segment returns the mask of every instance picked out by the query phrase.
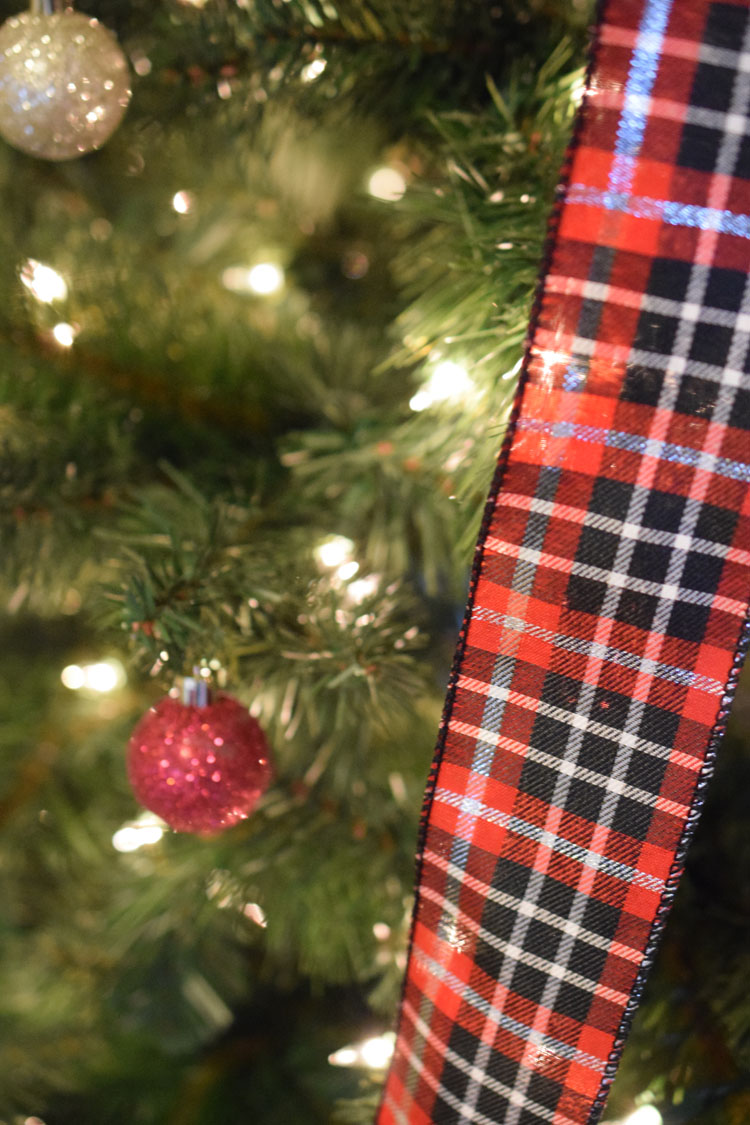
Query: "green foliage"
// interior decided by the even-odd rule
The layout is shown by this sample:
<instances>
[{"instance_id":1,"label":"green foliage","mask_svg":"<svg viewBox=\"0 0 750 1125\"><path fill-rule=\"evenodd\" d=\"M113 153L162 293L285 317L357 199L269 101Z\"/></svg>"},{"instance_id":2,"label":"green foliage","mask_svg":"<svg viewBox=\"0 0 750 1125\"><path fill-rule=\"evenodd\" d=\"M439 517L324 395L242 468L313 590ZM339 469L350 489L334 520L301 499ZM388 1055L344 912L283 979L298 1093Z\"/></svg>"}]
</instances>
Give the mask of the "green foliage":
<instances>
[{"instance_id":1,"label":"green foliage","mask_svg":"<svg viewBox=\"0 0 750 1125\"><path fill-rule=\"evenodd\" d=\"M477 0L253 0L209 0L202 6L170 0L93 0L85 7L117 31L135 67L133 103L122 127L100 153L50 166L0 147L0 180L6 219L0 231L0 588L0 765L1 1023L13 1030L0 1041L0 1119L12 1125L37 1112L51 1125L214 1125L229 1118L268 1124L371 1120L378 1095L376 1077L328 1066L329 1052L389 1025L397 1002L407 936L416 824L482 504L508 414L552 201L584 61L589 6L536 0L493 6ZM719 976L711 975L712 933L663 960L612 1102L623 1110L646 1090L672 1105L676 1121L739 1123L747 1098L746 906L731 891L745 885L739 809L701 846L676 923L693 935L701 916L723 925ZM113 849L113 832L139 815L125 778L124 749L136 718L180 676L198 666L253 708L272 743L278 779L249 819L210 841L171 834L131 854ZM128 666L128 684L105 698L61 686L62 667L116 656ZM679 1051L666 1030L696 975L706 983L692 1000L722 1046L720 1071L710 1070L689 1004L680 1017ZM268 296L227 287L228 271L270 261L284 270L284 288ZM67 282L66 298L40 303L18 280L28 258L53 266ZM368 193L369 174L384 164L404 177L404 195L384 201ZM462 393L413 408L447 361ZM345 536L349 571L321 560L321 546ZM746 768L740 733L728 766L729 789ZM76 342L66 351L50 333L57 323L73 325ZM728 882L704 876L720 853Z\"/></svg>"},{"instance_id":2,"label":"green foliage","mask_svg":"<svg viewBox=\"0 0 750 1125\"><path fill-rule=\"evenodd\" d=\"M43 1114L48 1124L209 1125L230 1116L260 1122L329 1122L340 1099L370 1113L375 1087L362 1109L359 1075L327 1065L329 1051L389 1025L397 1002L408 928L416 823L481 504L513 386L499 378L518 358L559 159L571 122L570 82L582 62L581 14L532 0L503 10L470 1L256 3L94 0L88 8L118 33L135 66L133 103L121 128L101 153L51 166L0 148L0 176L7 219L0 234L0 524L4 597L0 745L0 883L6 908L0 951L5 987L0 1014L15 1033L0 1045L0 1118ZM253 707L272 744L278 779L250 818L212 841L171 834L130 854L113 849L113 833L139 815L125 778L124 751L132 725L150 702L197 665ZM63 666L117 656L128 666L129 684L108 697L68 691L58 680ZM408 405L443 358L472 373L473 393L417 412ZM284 270L285 287L269 297L227 287L232 272L266 261ZM50 265L65 279L68 295L45 304L18 281L29 258ZM407 187L401 200L376 200L366 188L373 169L395 167ZM342 535L348 570L322 560L321 546ZM73 325L75 344L65 351L51 334L58 323Z\"/></svg>"}]
</instances>

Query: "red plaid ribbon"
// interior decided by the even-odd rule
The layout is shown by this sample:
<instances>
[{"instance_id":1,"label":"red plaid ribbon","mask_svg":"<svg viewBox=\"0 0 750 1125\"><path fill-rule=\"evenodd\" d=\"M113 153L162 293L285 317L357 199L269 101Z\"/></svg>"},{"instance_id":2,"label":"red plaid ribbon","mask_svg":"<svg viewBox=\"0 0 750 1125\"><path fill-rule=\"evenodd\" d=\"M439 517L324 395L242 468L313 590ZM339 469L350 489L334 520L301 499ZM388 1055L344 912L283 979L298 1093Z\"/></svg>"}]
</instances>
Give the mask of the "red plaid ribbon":
<instances>
[{"instance_id":1,"label":"red plaid ribbon","mask_svg":"<svg viewBox=\"0 0 750 1125\"><path fill-rule=\"evenodd\" d=\"M745 647L750 575L750 25L748 0L609 0L599 23L590 76L540 296L510 437L500 459L478 548L470 596L425 805L413 932L394 1057L377 1124L584 1125L598 1120L679 876Z\"/></svg>"}]
</instances>

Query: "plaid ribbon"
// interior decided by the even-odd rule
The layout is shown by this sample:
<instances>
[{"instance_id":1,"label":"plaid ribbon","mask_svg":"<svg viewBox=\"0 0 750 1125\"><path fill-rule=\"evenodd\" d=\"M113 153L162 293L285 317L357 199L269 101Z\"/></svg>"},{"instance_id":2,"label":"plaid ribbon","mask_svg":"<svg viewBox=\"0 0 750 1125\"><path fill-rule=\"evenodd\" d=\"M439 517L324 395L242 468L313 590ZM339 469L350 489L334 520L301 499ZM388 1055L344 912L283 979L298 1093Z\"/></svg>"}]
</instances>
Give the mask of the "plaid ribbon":
<instances>
[{"instance_id":1,"label":"plaid ribbon","mask_svg":"<svg viewBox=\"0 0 750 1125\"><path fill-rule=\"evenodd\" d=\"M417 898L396 1048L377 1124L588 1125L598 1120L674 893L744 653L750 582L750 17L749 0L608 0L598 26L586 94L557 212L511 432L498 465L477 552L471 590L426 799L419 853Z\"/></svg>"}]
</instances>

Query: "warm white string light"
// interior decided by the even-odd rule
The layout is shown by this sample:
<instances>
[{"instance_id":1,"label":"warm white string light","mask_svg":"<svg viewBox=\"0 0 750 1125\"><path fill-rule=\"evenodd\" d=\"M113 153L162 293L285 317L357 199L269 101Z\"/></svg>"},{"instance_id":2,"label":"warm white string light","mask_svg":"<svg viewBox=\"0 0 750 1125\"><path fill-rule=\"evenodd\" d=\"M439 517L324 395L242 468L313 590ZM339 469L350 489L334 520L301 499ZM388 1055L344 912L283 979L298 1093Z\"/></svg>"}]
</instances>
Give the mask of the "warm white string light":
<instances>
[{"instance_id":1,"label":"warm white string light","mask_svg":"<svg viewBox=\"0 0 750 1125\"><path fill-rule=\"evenodd\" d=\"M302 80L307 83L313 82L325 71L327 64L326 60L320 57L315 59L301 70L301 74Z\"/></svg>"},{"instance_id":2,"label":"warm white string light","mask_svg":"<svg viewBox=\"0 0 750 1125\"><path fill-rule=\"evenodd\" d=\"M83 665L73 664L66 666L61 673L61 680L64 686L73 691L85 690L99 694L105 694L113 691L124 684L126 678L124 669L119 660L111 659Z\"/></svg>"},{"instance_id":3,"label":"warm white string light","mask_svg":"<svg viewBox=\"0 0 750 1125\"><path fill-rule=\"evenodd\" d=\"M52 331L52 335L55 340L61 347L68 348L72 347L77 334L75 327L67 322L60 322L53 327Z\"/></svg>"},{"instance_id":4,"label":"warm white string light","mask_svg":"<svg viewBox=\"0 0 750 1125\"><path fill-rule=\"evenodd\" d=\"M328 536L315 550L315 556L324 567L337 570L353 561L354 542L345 536Z\"/></svg>"},{"instance_id":5,"label":"warm white string light","mask_svg":"<svg viewBox=\"0 0 750 1125\"><path fill-rule=\"evenodd\" d=\"M128 853L136 851L142 847L159 843L167 827L164 821L149 812L144 812L135 820L126 822L113 835L112 840L113 848L122 853Z\"/></svg>"},{"instance_id":6,"label":"warm white string light","mask_svg":"<svg viewBox=\"0 0 750 1125\"><path fill-rule=\"evenodd\" d=\"M642 1105L636 1109L623 1120L622 1125L663 1125L663 1117L659 1110L653 1105Z\"/></svg>"},{"instance_id":7,"label":"warm white string light","mask_svg":"<svg viewBox=\"0 0 750 1125\"><path fill-rule=\"evenodd\" d=\"M377 575L368 575L348 584L347 595L351 602L358 604L373 595L377 590L379 583L379 579Z\"/></svg>"},{"instance_id":8,"label":"warm white string light","mask_svg":"<svg viewBox=\"0 0 750 1125\"><path fill-rule=\"evenodd\" d=\"M236 293L250 293L262 296L270 296L278 292L283 288L285 281L284 270L278 265L271 262L261 262L251 267L239 266L230 266L222 272L222 283L225 288Z\"/></svg>"},{"instance_id":9,"label":"warm white string light","mask_svg":"<svg viewBox=\"0 0 750 1125\"><path fill-rule=\"evenodd\" d=\"M19 275L22 283L36 299L43 303L48 303L65 300L68 294L67 284L63 276L51 267L34 259L28 259L22 267Z\"/></svg>"},{"instance_id":10,"label":"warm white string light","mask_svg":"<svg viewBox=\"0 0 750 1125\"><path fill-rule=\"evenodd\" d=\"M393 1055L395 1046L395 1034L389 1031L379 1036L371 1037L359 1043L343 1047L329 1055L328 1060L331 1065L342 1067L350 1067L359 1066L374 1070L384 1070L388 1065Z\"/></svg>"},{"instance_id":11,"label":"warm white string light","mask_svg":"<svg viewBox=\"0 0 750 1125\"><path fill-rule=\"evenodd\" d=\"M402 198L406 190L406 182L404 176L394 167L384 166L376 169L372 172L368 180L368 191L373 197L390 202L395 202Z\"/></svg>"},{"instance_id":12,"label":"warm white string light","mask_svg":"<svg viewBox=\"0 0 750 1125\"><path fill-rule=\"evenodd\" d=\"M180 190L173 195L172 200L172 208L179 214L184 215L189 213L193 208L195 204L195 197L191 192L184 190Z\"/></svg>"},{"instance_id":13,"label":"warm white string light","mask_svg":"<svg viewBox=\"0 0 750 1125\"><path fill-rule=\"evenodd\" d=\"M461 401L469 397L475 390L475 384L463 366L453 360L443 360L436 365L424 386L411 397L409 404L413 411L420 412L440 402Z\"/></svg>"}]
</instances>

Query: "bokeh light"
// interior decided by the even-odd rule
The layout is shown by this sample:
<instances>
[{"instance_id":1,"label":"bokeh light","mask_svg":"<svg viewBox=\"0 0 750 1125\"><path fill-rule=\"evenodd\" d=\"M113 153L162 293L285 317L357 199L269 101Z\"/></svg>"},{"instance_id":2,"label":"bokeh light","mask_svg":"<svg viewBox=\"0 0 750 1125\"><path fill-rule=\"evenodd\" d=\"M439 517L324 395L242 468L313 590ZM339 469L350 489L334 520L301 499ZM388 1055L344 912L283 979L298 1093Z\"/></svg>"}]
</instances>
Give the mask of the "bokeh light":
<instances>
[{"instance_id":1,"label":"bokeh light","mask_svg":"<svg viewBox=\"0 0 750 1125\"><path fill-rule=\"evenodd\" d=\"M122 853L133 852L144 846L152 845L160 841L167 827L164 821L149 812L144 812L135 820L127 822L113 834L112 840L113 848Z\"/></svg>"},{"instance_id":2,"label":"bokeh light","mask_svg":"<svg viewBox=\"0 0 750 1125\"><path fill-rule=\"evenodd\" d=\"M82 665L72 664L65 667L61 673L61 680L64 686L71 690L76 691L84 689L97 694L105 694L113 691L125 683L126 678L124 669L120 661L113 659L108 659L103 661Z\"/></svg>"},{"instance_id":3,"label":"bokeh light","mask_svg":"<svg viewBox=\"0 0 750 1125\"><path fill-rule=\"evenodd\" d=\"M424 410L438 402L463 400L475 390L475 385L465 369L459 364L450 360L442 360L434 369L427 383L411 397L409 404L411 409L417 412Z\"/></svg>"},{"instance_id":4,"label":"bokeh light","mask_svg":"<svg viewBox=\"0 0 750 1125\"><path fill-rule=\"evenodd\" d=\"M24 264L20 272L20 280L36 299L43 303L51 303L55 301L65 300L68 294L67 284L63 276L51 267L34 259L28 259Z\"/></svg>"},{"instance_id":5,"label":"bokeh light","mask_svg":"<svg viewBox=\"0 0 750 1125\"><path fill-rule=\"evenodd\" d=\"M55 325L52 331L52 335L55 340L61 347L68 348L72 346L76 337L76 330L73 325L63 322Z\"/></svg>"},{"instance_id":6,"label":"bokeh light","mask_svg":"<svg viewBox=\"0 0 750 1125\"><path fill-rule=\"evenodd\" d=\"M187 214L192 210L195 204L195 196L189 191L182 190L175 193L172 199L172 206L175 212L182 215Z\"/></svg>"},{"instance_id":7,"label":"bokeh light","mask_svg":"<svg viewBox=\"0 0 750 1125\"><path fill-rule=\"evenodd\" d=\"M372 196L385 201L397 201L402 198L406 190L406 182L403 175L395 168L384 166L375 170L370 176L368 182L368 191Z\"/></svg>"},{"instance_id":8,"label":"bokeh light","mask_svg":"<svg viewBox=\"0 0 750 1125\"><path fill-rule=\"evenodd\" d=\"M372 1070L384 1070L388 1065L393 1055L395 1046L395 1034L389 1031L381 1035L368 1038L360 1043L343 1047L329 1055L328 1060L331 1065L342 1067L362 1066Z\"/></svg>"}]
</instances>

